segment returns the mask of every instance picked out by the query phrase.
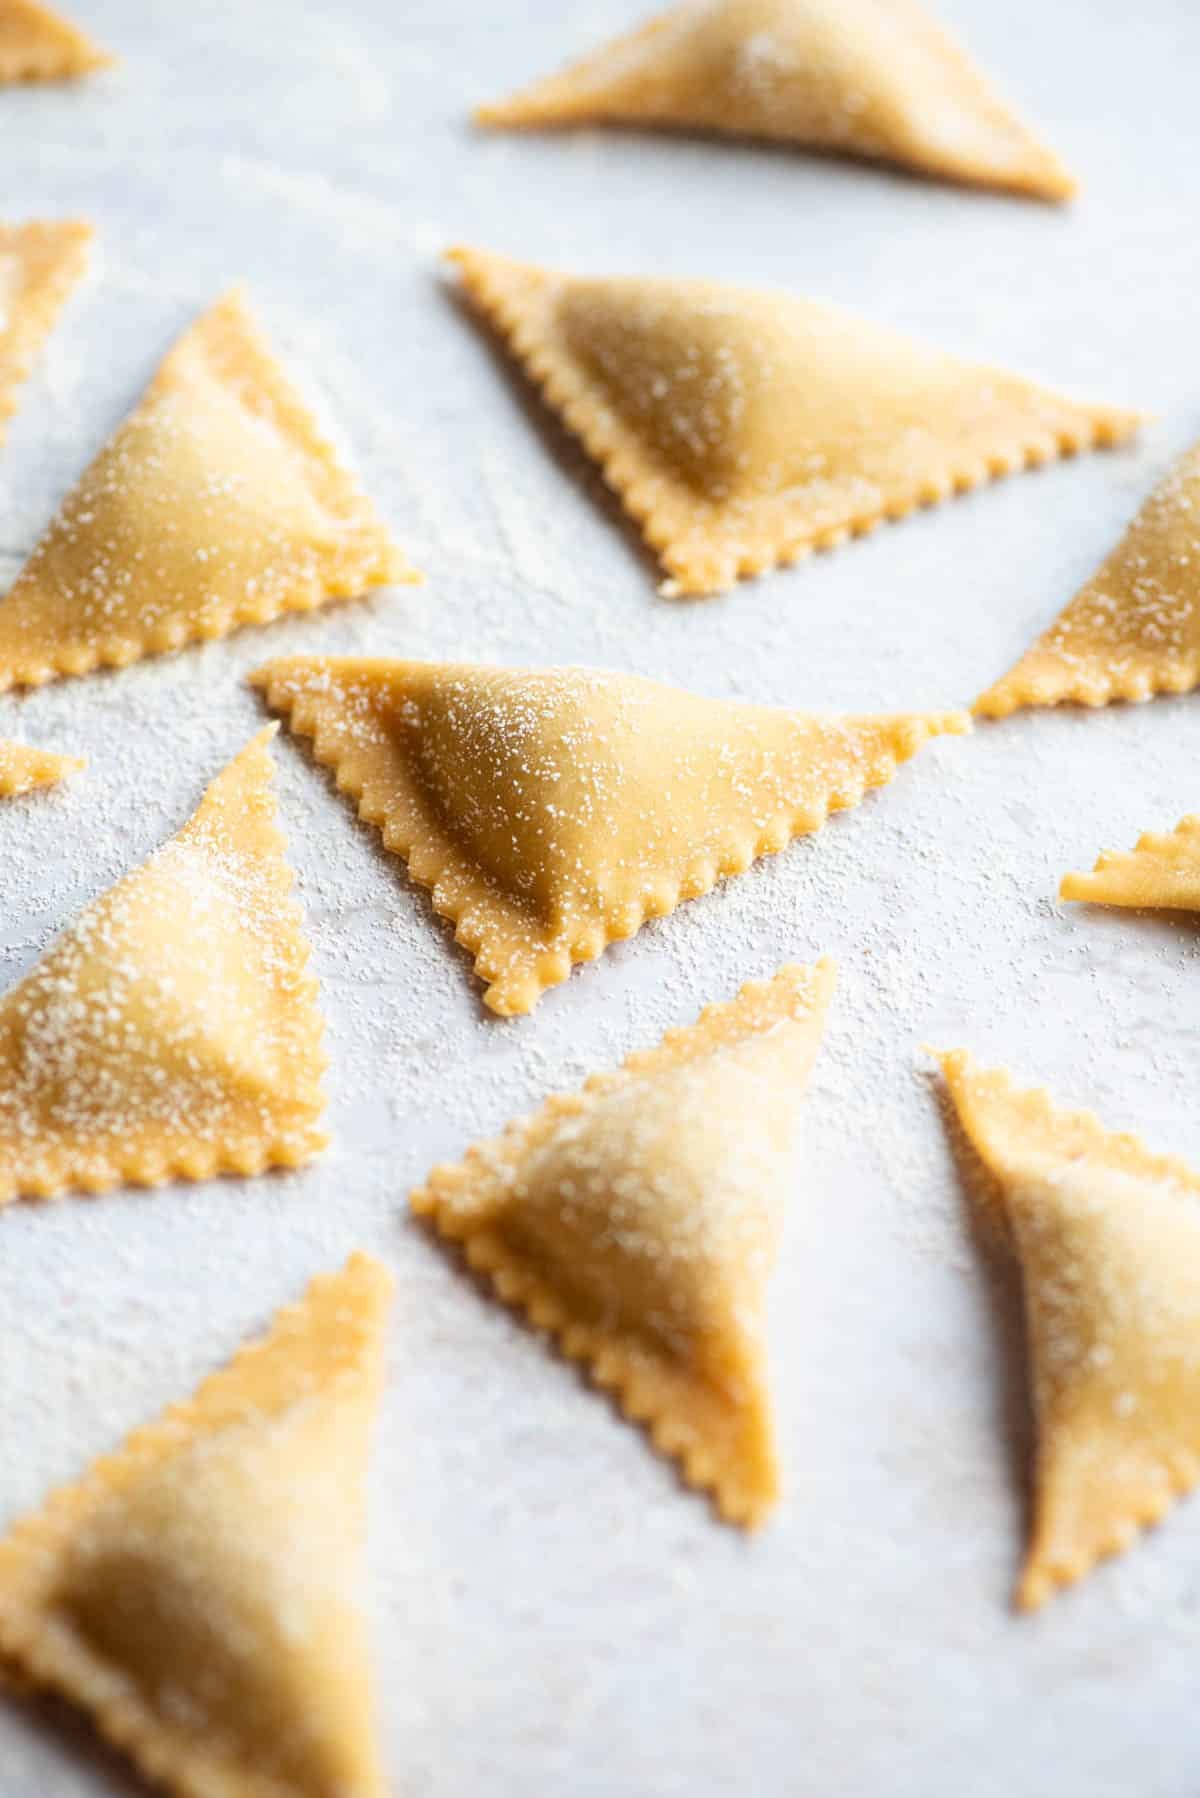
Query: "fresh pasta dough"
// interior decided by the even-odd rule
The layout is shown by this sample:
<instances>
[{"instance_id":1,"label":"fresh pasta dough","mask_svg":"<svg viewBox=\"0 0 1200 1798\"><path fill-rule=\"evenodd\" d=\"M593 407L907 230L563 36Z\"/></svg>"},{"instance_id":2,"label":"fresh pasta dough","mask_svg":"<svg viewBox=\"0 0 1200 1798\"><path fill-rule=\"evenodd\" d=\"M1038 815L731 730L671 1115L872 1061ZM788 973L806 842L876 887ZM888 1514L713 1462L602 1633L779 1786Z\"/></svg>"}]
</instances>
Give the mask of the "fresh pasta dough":
<instances>
[{"instance_id":1,"label":"fresh pasta dough","mask_svg":"<svg viewBox=\"0 0 1200 1798\"><path fill-rule=\"evenodd\" d=\"M794 839L819 829L831 812L856 805L934 735L963 732L970 721L956 712L869 717L810 714L701 697L638 677L580 668L530 669L342 658L300 658L271 662L252 677L295 732L313 739L314 752L423 887L474 959L489 1007L505 1016L529 1012L546 989L617 941Z\"/></svg>"},{"instance_id":2,"label":"fresh pasta dough","mask_svg":"<svg viewBox=\"0 0 1200 1798\"><path fill-rule=\"evenodd\" d=\"M477 1146L457 1166L436 1168L411 1200L414 1211L462 1249L470 1266L489 1280L498 1297L551 1336L679 1466L686 1482L710 1493L724 1520L750 1528L762 1521L779 1495L764 1337L766 1289L782 1223L799 1099L818 1048L834 978L832 963L784 968L772 981L747 984L731 1002L709 1006L693 1026L669 1032L656 1048L635 1053L616 1072L594 1075L579 1093L551 1098L534 1117L518 1120L497 1141Z\"/></svg>"},{"instance_id":3,"label":"fresh pasta dough","mask_svg":"<svg viewBox=\"0 0 1200 1798\"><path fill-rule=\"evenodd\" d=\"M965 362L827 304L785 293L744 289L719 282L648 277L590 278L551 271L462 247L449 253L468 296L601 471L663 564L666 595L705 595L726 591L736 580L829 548L999 476L1131 437L1140 421L1134 412L1076 402L1001 370Z\"/></svg>"}]
</instances>

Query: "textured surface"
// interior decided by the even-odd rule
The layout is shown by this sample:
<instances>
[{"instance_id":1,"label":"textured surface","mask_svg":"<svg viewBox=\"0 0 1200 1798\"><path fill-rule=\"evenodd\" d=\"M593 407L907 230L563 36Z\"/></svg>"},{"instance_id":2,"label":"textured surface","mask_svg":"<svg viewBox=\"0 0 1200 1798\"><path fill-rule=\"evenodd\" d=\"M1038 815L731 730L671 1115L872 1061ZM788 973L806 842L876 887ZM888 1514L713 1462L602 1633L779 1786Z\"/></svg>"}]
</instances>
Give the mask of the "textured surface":
<instances>
[{"instance_id":1,"label":"textured surface","mask_svg":"<svg viewBox=\"0 0 1200 1798\"><path fill-rule=\"evenodd\" d=\"M0 0L0 83L68 80L85 75L109 62L108 54L94 43L67 18L36 0Z\"/></svg>"},{"instance_id":2,"label":"textured surface","mask_svg":"<svg viewBox=\"0 0 1200 1798\"><path fill-rule=\"evenodd\" d=\"M485 1004L503 1017L529 1013L542 992L638 929L804 835L890 780L930 737L968 732L970 717L961 712L846 718L719 701L626 673L576 668L518 668L346 658L285 659L255 671L252 680L295 733L312 739L313 753L430 897L438 914L455 922L455 940L472 953Z\"/></svg>"},{"instance_id":3,"label":"textured surface","mask_svg":"<svg viewBox=\"0 0 1200 1798\"><path fill-rule=\"evenodd\" d=\"M1149 495L1112 551L1052 624L1001 679L975 702L977 714L1001 720L1023 706L1069 703L1101 705L1120 700L1143 700L1161 693L1188 693L1200 682L1200 574L1195 553L1200 492L1200 447L1192 446L1170 469Z\"/></svg>"},{"instance_id":4,"label":"textured surface","mask_svg":"<svg viewBox=\"0 0 1200 1798\"><path fill-rule=\"evenodd\" d=\"M697 1020L588 1080L577 1093L555 1095L531 1117L516 1120L501 1137L472 1147L464 1161L435 1168L410 1201L504 1302L554 1339L631 1420L643 1423L659 1452L676 1458L688 1484L711 1493L724 1520L754 1528L776 1503L779 1485L765 1357L766 1294L785 1213L799 1109L837 975L827 959L813 968L785 967L769 982L747 982L735 998L706 1007Z\"/></svg>"},{"instance_id":5,"label":"textured surface","mask_svg":"<svg viewBox=\"0 0 1200 1798\"><path fill-rule=\"evenodd\" d=\"M82 221L56 220L0 224L0 442L6 420L19 406L21 387L55 323L63 303L85 270L91 229Z\"/></svg>"},{"instance_id":6,"label":"textured surface","mask_svg":"<svg viewBox=\"0 0 1200 1798\"><path fill-rule=\"evenodd\" d=\"M75 918L23 980L0 1000L0 1205L13 1201L233 1174L255 1176L272 1167L299 1168L320 1152L328 1140L320 1127L323 1020L275 807L269 725L211 782L197 811L180 832Z\"/></svg>"},{"instance_id":7,"label":"textured surface","mask_svg":"<svg viewBox=\"0 0 1200 1798\"><path fill-rule=\"evenodd\" d=\"M503 101L486 103L473 116L486 125L532 127L592 121L703 129L856 155L953 180L993 185L1060 201L1074 192L1074 179L998 99L988 82L920 4L893 0L684 0Z\"/></svg>"},{"instance_id":8,"label":"textured surface","mask_svg":"<svg viewBox=\"0 0 1200 1798\"><path fill-rule=\"evenodd\" d=\"M378 1261L355 1254L341 1271L315 1276L302 1297L277 1311L266 1334L243 1344L230 1363L94 1463L79 1482L56 1488L44 1506L0 1543L0 1652L10 1664L84 1708L108 1740L182 1798L385 1798L373 1716L373 1683L359 1597L365 1477L392 1278Z\"/></svg>"},{"instance_id":9,"label":"textured surface","mask_svg":"<svg viewBox=\"0 0 1200 1798\"><path fill-rule=\"evenodd\" d=\"M233 630L414 578L372 507L320 437L235 290L196 320L172 347L143 396L69 492L6 596L0 615L0 685L30 688L223 636Z\"/></svg>"},{"instance_id":10,"label":"textured surface","mask_svg":"<svg viewBox=\"0 0 1200 1798\"><path fill-rule=\"evenodd\" d=\"M367 1550L387 1766L398 1793L719 1798L783 1798L1006 1798L1054 1786L1056 1798L1193 1798L1200 1773L1193 1694L1200 1633L1200 1506L1185 1500L1168 1525L1028 1622L1007 1609L1022 1546L1028 1421L1006 1264L975 1245L920 1042L958 1043L1169 1151L1200 1162L1194 1042L1200 939L1189 922L1057 905L1059 875L1196 809L1200 701L1184 698L1098 712L1040 711L929 748L888 791L578 972L523 1021L488 1019L448 930L295 743L276 746L281 812L329 1016L331 1152L301 1175L9 1209L0 1220L0 1515L7 1522L221 1363L314 1273L361 1244L397 1270ZM1005 671L1096 567L1167 463L1200 433L1193 318L1200 16L1187 4L944 0L943 16L1086 184L1074 208L1050 211L770 150L610 133L543 140L472 137L463 113L635 20L629 1L446 0L399 27L386 0L293 7L75 0L74 16L124 59L81 86L0 95L0 164L26 215L91 215L100 230L93 277L67 305L0 457L0 574L10 579L76 475L136 399L174 335L239 277L266 331L346 447L426 585L0 704L0 734L90 756L82 777L0 808L0 974L15 982L61 922L175 831L264 714L239 677L274 655L321 652L606 663L721 696L859 712L963 704ZM713 275L821 295L964 354L1162 415L1141 446L1002 484L701 606L662 601L634 536L438 283L435 252L457 238L576 268ZM730 1533L514 1319L481 1299L406 1217L405 1194L433 1165L781 963L836 956L840 980L804 1109L800 1171L770 1296L772 1375L786 1494L778 1517L750 1544ZM98 1798L135 1789L73 1737L0 1705L3 1798Z\"/></svg>"},{"instance_id":11,"label":"textured surface","mask_svg":"<svg viewBox=\"0 0 1200 1798\"><path fill-rule=\"evenodd\" d=\"M1045 1089L1021 1089L1006 1070L983 1070L967 1052L955 1050L938 1055L958 1120L977 1158L986 1209L1007 1231L1022 1273L1030 1387L1037 1428L1036 1476L1028 1555L1018 1588L1017 1603L1031 1609L1089 1572L1102 1557L1122 1553L1200 1481L1200 1344L1197 1339L1200 1278L1200 1175L1178 1159L1158 1156L1134 1134L1108 1132L1093 1112L1060 1110Z\"/></svg>"},{"instance_id":12,"label":"textured surface","mask_svg":"<svg viewBox=\"0 0 1200 1798\"><path fill-rule=\"evenodd\" d=\"M577 436L663 561L665 596L703 596L727 592L739 578L785 566L997 479L1074 453L1125 442L1135 435L1139 415L1062 397L996 368L966 362L818 300L735 283L576 276L461 247L452 252L464 289L565 425Z\"/></svg>"}]
</instances>

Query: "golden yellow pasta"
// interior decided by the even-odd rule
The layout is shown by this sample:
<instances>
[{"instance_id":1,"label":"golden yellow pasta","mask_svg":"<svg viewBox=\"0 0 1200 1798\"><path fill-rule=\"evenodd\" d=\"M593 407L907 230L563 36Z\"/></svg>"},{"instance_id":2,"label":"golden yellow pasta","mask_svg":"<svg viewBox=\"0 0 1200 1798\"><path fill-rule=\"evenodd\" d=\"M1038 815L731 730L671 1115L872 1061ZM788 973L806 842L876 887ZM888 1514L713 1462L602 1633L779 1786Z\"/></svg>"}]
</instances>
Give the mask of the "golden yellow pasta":
<instances>
[{"instance_id":1,"label":"golden yellow pasta","mask_svg":"<svg viewBox=\"0 0 1200 1798\"><path fill-rule=\"evenodd\" d=\"M1078 1581L1101 1558L1122 1552L1200 1478L1200 1176L1179 1161L1153 1155L1133 1136L1107 1132L1092 1114L1061 1111L1040 1091L1019 1091L1004 1070L983 1070L962 1050L939 1056L956 1111L971 1144L992 1177L1021 1268L1037 1436L1035 1502L1030 1543L1017 1597L1023 1608L1036 1608L1059 1587Z\"/></svg>"},{"instance_id":2,"label":"golden yellow pasta","mask_svg":"<svg viewBox=\"0 0 1200 1798\"><path fill-rule=\"evenodd\" d=\"M0 1005L0 1205L21 1196L46 1197L68 1189L99 1191L118 1183L148 1184L304 1164L323 1146L321 1021L300 915L275 818L267 728L213 781L193 819L146 863L89 906Z\"/></svg>"},{"instance_id":3,"label":"golden yellow pasta","mask_svg":"<svg viewBox=\"0 0 1200 1798\"><path fill-rule=\"evenodd\" d=\"M81 221L34 221L21 225L0 225L0 444L4 436L4 421L16 411L18 389L27 376L66 299L84 271L92 227Z\"/></svg>"},{"instance_id":4,"label":"golden yellow pasta","mask_svg":"<svg viewBox=\"0 0 1200 1798\"><path fill-rule=\"evenodd\" d=\"M936 177L1062 201L1075 192L1075 183L1056 156L1004 104L978 69L915 0L688 0L508 100L478 108L476 122L493 127L545 127L597 122L696 129L774 140L883 161Z\"/></svg>"},{"instance_id":5,"label":"golden yellow pasta","mask_svg":"<svg viewBox=\"0 0 1200 1798\"><path fill-rule=\"evenodd\" d=\"M0 797L9 797L56 784L72 773L86 765L84 759L48 752L21 743L0 739Z\"/></svg>"},{"instance_id":6,"label":"golden yellow pasta","mask_svg":"<svg viewBox=\"0 0 1200 1798\"><path fill-rule=\"evenodd\" d=\"M340 1273L315 1278L301 1302L279 1311L267 1336L244 1347L228 1367L93 1466L78 1483L58 1490L0 1543L0 1653L28 1682L69 1699L158 1786L187 1798L386 1798L374 1738L373 1698L364 1622L354 1601L365 1512L364 1475L380 1379L390 1277L378 1263L356 1254Z\"/></svg>"},{"instance_id":7,"label":"golden yellow pasta","mask_svg":"<svg viewBox=\"0 0 1200 1798\"><path fill-rule=\"evenodd\" d=\"M1015 666L975 702L976 714L1000 719L1021 708L1072 703L1096 707L1123 700L1143 700L1159 693L1185 693L1200 683L1200 443L1182 456L1147 500L1105 563Z\"/></svg>"},{"instance_id":8,"label":"golden yellow pasta","mask_svg":"<svg viewBox=\"0 0 1200 1798\"><path fill-rule=\"evenodd\" d=\"M313 739L315 752L419 883L431 890L436 911L455 922L458 940L473 954L488 1006L505 1016L529 1012L545 989L566 979L573 964L594 959L611 941L633 935L648 917L659 917L824 823L830 812L856 805L934 735L963 732L970 722L962 712L843 718L707 699L633 676L577 668L523 669L342 658L290 658L270 663L251 677L294 730Z\"/></svg>"},{"instance_id":9,"label":"golden yellow pasta","mask_svg":"<svg viewBox=\"0 0 1200 1798\"><path fill-rule=\"evenodd\" d=\"M804 298L704 281L649 278L586 278L557 273L462 247L449 253L469 296L614 488L664 566L668 596L724 592L742 575L761 573L1008 473L1132 436L1140 421L1133 412L1078 403L996 369L964 362L836 308Z\"/></svg>"},{"instance_id":10,"label":"golden yellow pasta","mask_svg":"<svg viewBox=\"0 0 1200 1798\"><path fill-rule=\"evenodd\" d=\"M0 0L0 83L54 81L75 78L111 64L115 59L76 26L38 0Z\"/></svg>"},{"instance_id":11,"label":"golden yellow pasta","mask_svg":"<svg viewBox=\"0 0 1200 1798\"><path fill-rule=\"evenodd\" d=\"M799 1099L819 1044L835 974L831 963L783 969L771 982L747 984L732 1002L708 1007L694 1025L670 1032L656 1048L633 1054L618 1071L596 1075L576 1094L551 1098L534 1117L517 1121L496 1141L478 1146L457 1166L436 1168L410 1202L488 1278L501 1299L551 1335L634 1420L645 1424L660 1451L678 1461L686 1482L709 1492L725 1520L752 1528L778 1498L778 1479L765 1360L764 1315L767 1281L776 1255Z\"/></svg>"},{"instance_id":12,"label":"golden yellow pasta","mask_svg":"<svg viewBox=\"0 0 1200 1798\"><path fill-rule=\"evenodd\" d=\"M1200 912L1200 816L1186 816L1171 834L1143 833L1134 850L1126 853L1102 852L1092 873L1069 873L1061 881L1060 896L1066 900L1084 901L1120 907L1151 908Z\"/></svg>"},{"instance_id":13,"label":"golden yellow pasta","mask_svg":"<svg viewBox=\"0 0 1200 1798\"><path fill-rule=\"evenodd\" d=\"M141 401L99 454L67 498L0 607L0 690L132 661L341 598L359 596L371 587L414 578L369 503L320 436L257 331L238 293L217 304L173 346Z\"/></svg>"}]
</instances>

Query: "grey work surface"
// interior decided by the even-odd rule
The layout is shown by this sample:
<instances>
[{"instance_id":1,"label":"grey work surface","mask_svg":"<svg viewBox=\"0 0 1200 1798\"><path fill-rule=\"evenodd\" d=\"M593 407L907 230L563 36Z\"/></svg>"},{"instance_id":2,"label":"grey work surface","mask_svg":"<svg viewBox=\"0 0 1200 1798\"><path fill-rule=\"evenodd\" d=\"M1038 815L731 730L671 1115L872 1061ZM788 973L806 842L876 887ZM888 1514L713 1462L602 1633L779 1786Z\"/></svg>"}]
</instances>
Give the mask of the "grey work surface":
<instances>
[{"instance_id":1,"label":"grey work surface","mask_svg":"<svg viewBox=\"0 0 1200 1798\"><path fill-rule=\"evenodd\" d=\"M1191 924L1058 906L1058 876L1200 806L1200 700L1186 698L1097 713L1034 713L931 747L863 807L603 956L520 1021L487 1018L466 956L297 743L276 743L279 794L328 1018L331 1152L299 1175L11 1208L0 1220L0 1524L14 1518L221 1362L315 1271L364 1246L396 1268L398 1286L373 1468L366 1579L386 1762L397 1795L606 1798L1193 1798L1199 1784L1200 1504L1185 1503L1125 1557L1027 1621L1008 1610L1023 1532L1028 1426L1010 1283L977 1252L920 1044L961 1045L1200 1162L1195 1056L1200 970ZM612 665L759 701L856 711L961 704L1003 671L1108 550L1149 485L1200 428L1199 10L1182 0L943 0L942 14L1085 182L1072 209L1050 209L779 150L611 132L538 139L473 136L465 112L637 18L634 0L443 0L437 5L70 0L73 13L122 55L120 67L76 88L0 92L0 214L90 216L100 231L94 276L67 309L0 454L0 577L14 573L65 488L139 392L171 338L235 278L339 432L426 583L0 705L0 732L90 755L91 768L59 793L0 806L0 980L15 981L65 920L175 829L262 716L241 676L274 654L305 651ZM950 347L1159 415L1136 448L1015 478L708 603L659 600L650 563L592 476L439 286L435 252L456 238L578 269L712 274L827 296ZM789 1226L772 1294L774 1388L788 1495L772 1525L751 1541L721 1527L610 1407L445 1260L406 1217L405 1194L430 1166L781 962L828 952L842 975L805 1110ZM136 1788L77 1739L0 1705L1 1798L65 1798Z\"/></svg>"}]
</instances>

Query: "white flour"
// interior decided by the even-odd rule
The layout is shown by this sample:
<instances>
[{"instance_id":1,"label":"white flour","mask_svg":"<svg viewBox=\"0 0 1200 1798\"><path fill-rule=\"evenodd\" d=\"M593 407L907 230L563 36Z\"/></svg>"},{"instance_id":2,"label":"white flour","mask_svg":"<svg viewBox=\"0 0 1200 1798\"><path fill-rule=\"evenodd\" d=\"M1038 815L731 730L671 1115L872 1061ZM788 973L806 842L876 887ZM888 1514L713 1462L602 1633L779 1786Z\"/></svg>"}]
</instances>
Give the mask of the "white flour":
<instances>
[{"instance_id":1,"label":"white flour","mask_svg":"<svg viewBox=\"0 0 1200 1798\"><path fill-rule=\"evenodd\" d=\"M0 1522L12 1517L222 1361L314 1272L362 1245L396 1268L398 1291L376 1450L368 1557L385 1753L396 1790L729 1798L752 1785L767 1798L997 1798L1040 1789L1051 1761L1062 1798L1189 1798L1195 1787L1194 1698L1200 1507L1181 1504L1159 1531L1029 1625L1005 1609L1021 1541L1023 1371L1003 1279L975 1249L921 1042L964 1047L1200 1165L1193 1044L1200 936L1189 923L1059 907L1058 877L1197 808L1200 705L1185 698L1091 715L1038 713L932 746L857 810L606 953L520 1021L485 1018L466 955L299 744L276 741L279 800L328 1020L331 1152L301 1175L13 1208L0 1219L0 1403L12 1452L0 1458ZM89 87L0 97L0 159L22 212L94 217L101 272L69 305L0 456L0 577L11 578L64 491L135 399L172 337L234 280L244 279L266 330L345 441L372 497L429 583L0 704L0 733L92 758L66 789L0 805L0 981L15 982L67 918L167 838L265 716L242 676L289 651L583 663L636 671L719 696L860 712L963 704L1007 667L1105 554L1154 478L1200 428L1188 295L1200 279L1192 212L1200 19L1164 0L1145 19L1098 18L1084 0L1011 14L968 0L941 9L1086 178L1084 199L1064 215L782 153L628 135L479 144L463 111L633 20L618 0L563 11L461 0L409 22L381 0L296 18L284 4L148 10L129 0L75 0L75 12L126 59ZM1073 390L1163 413L1141 448L1016 478L707 604L660 601L649 561L592 474L443 290L429 256L437 238L610 273L650 268L795 287ZM803 1145L772 1301L774 1387L789 1496L776 1524L749 1544L720 1529L609 1409L474 1288L405 1217L405 1194L431 1166L778 964L827 952L840 962L839 986L803 1110ZM16 1708L0 1713L0 1788L7 1798L97 1798L112 1782ZM1134 116L1131 92L1154 92L1153 117Z\"/></svg>"}]
</instances>

